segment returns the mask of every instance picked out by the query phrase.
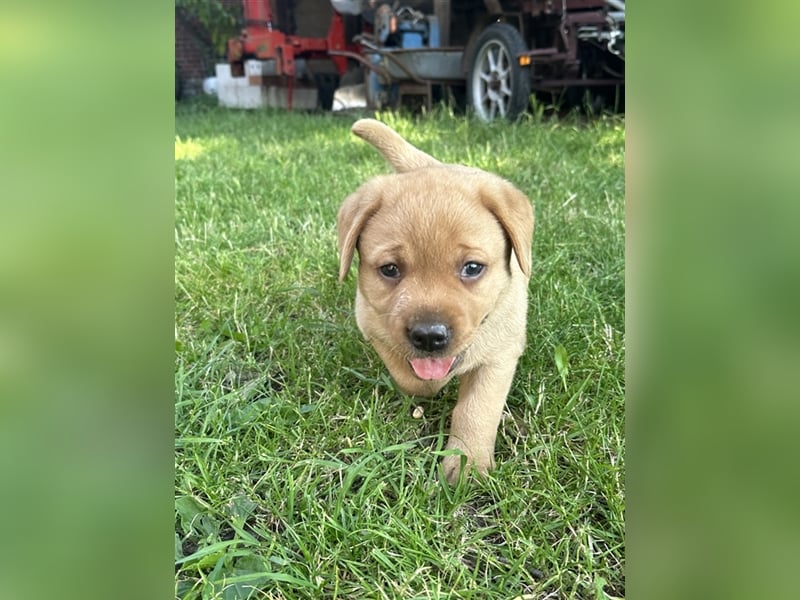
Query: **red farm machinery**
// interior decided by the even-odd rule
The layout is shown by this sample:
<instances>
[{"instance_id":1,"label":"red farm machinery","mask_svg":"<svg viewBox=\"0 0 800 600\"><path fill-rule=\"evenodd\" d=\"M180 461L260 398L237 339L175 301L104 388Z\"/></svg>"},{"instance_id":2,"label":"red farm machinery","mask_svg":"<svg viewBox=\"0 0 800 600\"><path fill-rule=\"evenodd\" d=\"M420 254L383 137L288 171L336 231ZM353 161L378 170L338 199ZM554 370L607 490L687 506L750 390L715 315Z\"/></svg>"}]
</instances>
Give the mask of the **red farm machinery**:
<instances>
[{"instance_id":1,"label":"red farm machinery","mask_svg":"<svg viewBox=\"0 0 800 600\"><path fill-rule=\"evenodd\" d=\"M228 41L229 76L261 89L261 94L270 93L276 106L331 109L334 93L343 81L364 81L368 105L378 108L398 106L408 96L421 96L428 105L441 93L472 110L480 119L515 118L530 106L530 94L548 92L583 100L588 97L619 109L624 93L625 29L625 0L401 0L390 3L379 0L243 0L244 24L240 37Z\"/></svg>"}]
</instances>

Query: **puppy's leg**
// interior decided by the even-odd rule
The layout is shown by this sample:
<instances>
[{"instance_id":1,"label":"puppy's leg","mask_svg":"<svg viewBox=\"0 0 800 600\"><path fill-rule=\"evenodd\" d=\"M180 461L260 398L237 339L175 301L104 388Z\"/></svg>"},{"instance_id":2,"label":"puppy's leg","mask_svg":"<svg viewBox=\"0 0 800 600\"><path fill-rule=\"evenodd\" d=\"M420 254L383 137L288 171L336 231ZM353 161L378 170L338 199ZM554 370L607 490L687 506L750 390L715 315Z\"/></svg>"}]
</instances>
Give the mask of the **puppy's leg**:
<instances>
[{"instance_id":1,"label":"puppy's leg","mask_svg":"<svg viewBox=\"0 0 800 600\"><path fill-rule=\"evenodd\" d=\"M461 377L458 401L453 411L450 434L446 449L461 449L467 457L466 470L473 464L481 474L486 474L494 465L494 450L497 432L506 400L516 368L516 359L506 364L483 366ZM461 458L458 454L444 457L442 464L447 481L452 484L458 482Z\"/></svg>"}]
</instances>

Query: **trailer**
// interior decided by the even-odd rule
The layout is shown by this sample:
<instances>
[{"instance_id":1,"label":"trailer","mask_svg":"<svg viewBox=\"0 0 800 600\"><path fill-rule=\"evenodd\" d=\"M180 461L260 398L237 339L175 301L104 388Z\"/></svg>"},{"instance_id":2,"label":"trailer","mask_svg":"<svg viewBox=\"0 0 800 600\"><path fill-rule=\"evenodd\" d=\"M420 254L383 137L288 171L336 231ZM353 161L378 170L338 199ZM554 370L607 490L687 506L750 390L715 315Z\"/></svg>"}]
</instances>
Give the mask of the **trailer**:
<instances>
[{"instance_id":1,"label":"trailer","mask_svg":"<svg viewBox=\"0 0 800 600\"><path fill-rule=\"evenodd\" d=\"M244 0L244 28L240 36L228 42L228 60L232 76L248 76L260 85L281 88L287 108L292 108L296 89L316 90L316 105L329 109L334 90L345 76L355 70L363 73L370 107L397 107L410 95L422 96L429 107L437 93L446 90L482 120L514 119L529 108L531 93L556 92L576 93L609 91L618 99L624 92L625 35L625 0L402 0L390 3L377 0L319 0L316 11L309 12L310 0ZM300 14L313 14L328 27L324 35L299 36L292 25Z\"/></svg>"}]
</instances>

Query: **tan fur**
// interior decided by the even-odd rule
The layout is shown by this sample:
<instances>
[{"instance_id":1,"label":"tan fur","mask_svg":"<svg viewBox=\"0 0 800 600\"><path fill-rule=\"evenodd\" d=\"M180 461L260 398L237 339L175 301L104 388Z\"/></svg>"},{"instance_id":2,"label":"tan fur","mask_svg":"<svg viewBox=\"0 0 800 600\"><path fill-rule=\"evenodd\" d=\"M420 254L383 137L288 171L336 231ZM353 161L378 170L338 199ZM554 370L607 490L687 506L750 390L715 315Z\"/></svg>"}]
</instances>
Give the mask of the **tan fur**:
<instances>
[{"instance_id":1,"label":"tan fur","mask_svg":"<svg viewBox=\"0 0 800 600\"><path fill-rule=\"evenodd\" d=\"M345 199L338 216L340 279L345 279L356 251L359 255L356 321L365 338L373 345L400 388L408 394L434 396L453 376L459 378L460 388L447 447L462 450L470 464L483 474L493 467L495 439L502 412L525 341L528 284L531 267L531 246L534 222L532 207L526 196L506 180L478 169L443 164L408 143L389 127L369 118L354 123L352 131L378 149L397 173L373 178ZM448 375L432 380L422 380L411 367L411 360L458 356ZM416 348L409 333L422 323L449 333L445 350ZM445 456L443 466L447 480L454 484L460 476L460 455ZM465 276L465 265L475 263L486 266L480 277ZM399 276L388 277L379 269L386 265L397 265Z\"/></svg>"}]
</instances>

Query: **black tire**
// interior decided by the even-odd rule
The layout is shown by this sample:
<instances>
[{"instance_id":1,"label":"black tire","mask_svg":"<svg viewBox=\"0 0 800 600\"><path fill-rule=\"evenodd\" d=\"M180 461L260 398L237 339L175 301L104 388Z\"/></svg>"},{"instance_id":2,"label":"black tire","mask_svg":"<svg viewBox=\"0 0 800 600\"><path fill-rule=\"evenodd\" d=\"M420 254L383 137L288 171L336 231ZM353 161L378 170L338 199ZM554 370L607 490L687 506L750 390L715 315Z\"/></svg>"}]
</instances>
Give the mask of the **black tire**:
<instances>
[{"instance_id":1,"label":"black tire","mask_svg":"<svg viewBox=\"0 0 800 600\"><path fill-rule=\"evenodd\" d=\"M318 108L325 111L331 111L333 106L334 97L335 93L339 86L340 78L338 74L328 73L314 74L318 92Z\"/></svg>"},{"instance_id":2,"label":"black tire","mask_svg":"<svg viewBox=\"0 0 800 600\"><path fill-rule=\"evenodd\" d=\"M517 56L528 49L519 31L509 24L495 23L486 28L478 37L473 54L470 58L467 80L467 98L470 106L476 116L483 121L491 121L497 118L515 119L528 109L530 92L530 67L520 67Z\"/></svg>"}]
</instances>

